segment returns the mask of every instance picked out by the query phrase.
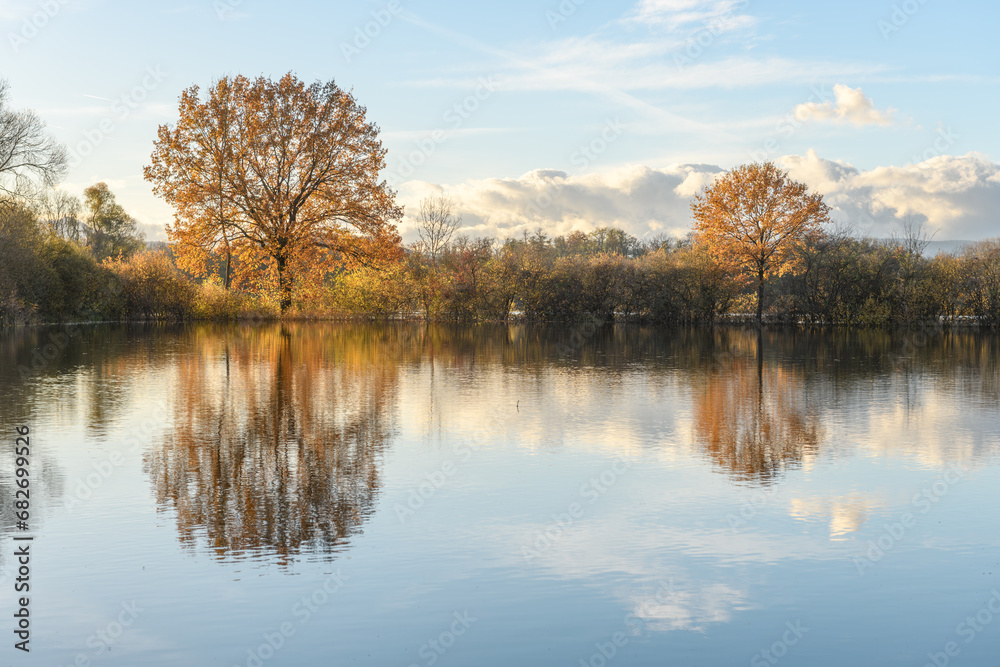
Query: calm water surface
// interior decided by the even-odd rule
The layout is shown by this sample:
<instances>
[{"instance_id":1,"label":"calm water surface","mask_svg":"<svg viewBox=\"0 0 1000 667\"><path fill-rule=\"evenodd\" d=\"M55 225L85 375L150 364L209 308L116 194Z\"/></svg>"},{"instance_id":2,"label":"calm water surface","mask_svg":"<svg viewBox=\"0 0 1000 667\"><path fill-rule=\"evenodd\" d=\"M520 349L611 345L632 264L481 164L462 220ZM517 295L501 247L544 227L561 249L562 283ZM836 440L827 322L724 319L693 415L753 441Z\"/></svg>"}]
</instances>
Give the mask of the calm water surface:
<instances>
[{"instance_id":1,"label":"calm water surface","mask_svg":"<svg viewBox=\"0 0 1000 667\"><path fill-rule=\"evenodd\" d=\"M684 331L619 327L600 329L289 324L252 326L50 328L7 333L0 340L2 530L2 663L41 665L456 665L915 665L995 665L1000 651L1000 344L994 335L935 333ZM31 654L13 650L14 518L11 511L14 428L23 424L32 430Z\"/></svg>"}]
</instances>

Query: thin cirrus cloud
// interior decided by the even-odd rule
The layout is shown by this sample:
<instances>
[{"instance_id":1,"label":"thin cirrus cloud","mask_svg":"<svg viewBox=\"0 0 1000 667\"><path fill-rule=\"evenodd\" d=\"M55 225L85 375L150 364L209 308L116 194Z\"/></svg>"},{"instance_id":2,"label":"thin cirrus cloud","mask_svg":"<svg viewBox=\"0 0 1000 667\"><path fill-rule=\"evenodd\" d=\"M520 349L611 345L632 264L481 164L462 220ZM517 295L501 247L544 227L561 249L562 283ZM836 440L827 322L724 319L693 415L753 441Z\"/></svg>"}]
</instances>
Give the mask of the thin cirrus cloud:
<instances>
[{"instance_id":1,"label":"thin cirrus cloud","mask_svg":"<svg viewBox=\"0 0 1000 667\"><path fill-rule=\"evenodd\" d=\"M444 193L456 200L465 224L460 232L469 236L514 237L541 228L551 235L592 230L601 226L615 226L643 239L659 233L682 237L691 229L691 198L725 171L719 165L685 164L658 169L635 165L601 173L570 175L563 171L539 169L515 178L494 178L468 181L448 188L412 180L400 188L400 200L413 212L423 197ZM961 156L940 155L916 164L862 170L844 162L823 159L812 150L803 155L788 155L775 161L795 179L822 194L833 210L832 218L855 234L883 238L896 231L905 219L924 223L937 240L976 240L998 236L994 212L1000 208L1000 166L977 152ZM415 236L414 220L406 218L400 228L405 239Z\"/></svg>"},{"instance_id":2,"label":"thin cirrus cloud","mask_svg":"<svg viewBox=\"0 0 1000 667\"><path fill-rule=\"evenodd\" d=\"M816 81L878 76L887 72L889 67L881 64L795 59L781 57L757 58L743 55L693 62L681 67L670 57L671 53L683 54L681 42L662 41L655 43L621 44L592 37L567 39L537 47L532 54L505 58L493 68L503 91L566 91L591 92L610 87L620 91L646 91L750 88L774 84L813 85ZM466 89L478 86L478 74L466 77L435 77L413 81L409 85Z\"/></svg>"},{"instance_id":3,"label":"thin cirrus cloud","mask_svg":"<svg viewBox=\"0 0 1000 667\"><path fill-rule=\"evenodd\" d=\"M854 89L844 84L838 84L833 87L835 99L822 102L809 102L798 105L794 111L796 118L802 121L813 121L843 123L848 123L858 126L874 125L885 126L893 124L895 110L891 108L881 111L876 108L872 100L866 96L861 88Z\"/></svg>"},{"instance_id":4,"label":"thin cirrus cloud","mask_svg":"<svg viewBox=\"0 0 1000 667\"><path fill-rule=\"evenodd\" d=\"M642 0L624 19L624 23L636 23L651 26L661 26L673 30L694 24L702 24L711 23L713 29L719 33L741 27L750 27L757 22L752 16L736 13L749 5L749 0Z\"/></svg>"},{"instance_id":5,"label":"thin cirrus cloud","mask_svg":"<svg viewBox=\"0 0 1000 667\"><path fill-rule=\"evenodd\" d=\"M585 59L563 63L552 60L544 69L512 70L504 74L502 81L505 89L538 90L570 90L587 91L596 80L629 91L678 89L689 90L715 88L747 88L776 84L813 84L816 80L874 75L885 71L885 66L856 63L821 61L805 61L776 57L764 59L736 56L712 62L700 62L681 68L670 62L659 61L641 62L637 59L629 60L628 69L608 65L615 61L623 61L613 44L603 48L596 49Z\"/></svg>"},{"instance_id":6,"label":"thin cirrus cloud","mask_svg":"<svg viewBox=\"0 0 1000 667\"><path fill-rule=\"evenodd\" d=\"M517 128L499 127L478 127L476 128L467 128L430 130L400 130L384 132L380 135L383 140L414 141L425 141L429 139L438 144L448 139L464 137L511 133L521 131Z\"/></svg>"},{"instance_id":7,"label":"thin cirrus cloud","mask_svg":"<svg viewBox=\"0 0 1000 667\"><path fill-rule=\"evenodd\" d=\"M620 91L697 90L712 88L743 88L779 84L811 85L818 81L842 78L869 77L885 73L888 69L885 65L847 62L793 60L779 57L761 59L737 56L711 62L700 62L681 68L668 61L640 56L641 51L606 43L596 45L580 58L568 60L563 54L541 53L529 68L510 61L501 67L497 77L503 91L564 91L593 92L610 87ZM467 89L475 87L479 81L476 77L460 78L439 77L416 82L411 85Z\"/></svg>"},{"instance_id":8,"label":"thin cirrus cloud","mask_svg":"<svg viewBox=\"0 0 1000 667\"><path fill-rule=\"evenodd\" d=\"M32 10L37 8L31 3L24 0L7 0L0 4L0 22L12 21L20 21L30 16Z\"/></svg>"},{"instance_id":9,"label":"thin cirrus cloud","mask_svg":"<svg viewBox=\"0 0 1000 667\"><path fill-rule=\"evenodd\" d=\"M540 42L514 51L485 44L469 36L433 24L407 11L402 19L493 60L492 66L465 64L471 75L422 77L409 81L407 85L466 89L475 86L482 71L493 71L501 81L503 91L566 91L600 93L610 87L621 92L750 88L775 84L808 85L825 80L868 78L889 73L888 65L839 60L774 56L761 58L745 54L732 55L728 50L697 44L697 57L691 58L692 38L707 31L713 43L727 32L754 25L757 21L743 11L750 5L746 0L642 0L628 13L593 33ZM651 29L649 36L637 38L636 24L648 25ZM752 31L744 31L738 39L753 40Z\"/></svg>"}]
</instances>

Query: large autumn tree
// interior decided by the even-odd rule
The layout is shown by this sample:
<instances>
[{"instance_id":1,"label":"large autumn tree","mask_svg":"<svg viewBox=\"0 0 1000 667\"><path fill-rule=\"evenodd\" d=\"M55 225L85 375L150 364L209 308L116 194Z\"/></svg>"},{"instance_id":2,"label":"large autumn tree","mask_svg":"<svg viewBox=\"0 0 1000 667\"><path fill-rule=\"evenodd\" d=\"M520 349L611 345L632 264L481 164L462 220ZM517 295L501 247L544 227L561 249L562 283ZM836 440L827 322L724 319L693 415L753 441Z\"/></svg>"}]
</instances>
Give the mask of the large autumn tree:
<instances>
[{"instance_id":1,"label":"large autumn tree","mask_svg":"<svg viewBox=\"0 0 1000 667\"><path fill-rule=\"evenodd\" d=\"M822 224L829 222L829 208L818 194L811 194L805 185L790 179L787 173L770 162L747 164L734 168L698 194L692 204L697 239L706 244L714 255L725 262L735 264L753 280L756 290L756 319L759 325L762 319L765 282L770 275L784 273L794 268L796 246L822 233Z\"/></svg>"},{"instance_id":2,"label":"large autumn tree","mask_svg":"<svg viewBox=\"0 0 1000 667\"><path fill-rule=\"evenodd\" d=\"M332 81L307 85L290 73L275 81L262 77L252 80L242 76L220 78L202 99L197 85L185 90L180 98L178 123L175 127L161 126L145 177L154 184L154 191L175 207L175 221L167 231L183 266L190 269L206 262L214 252L237 257L236 278L247 284L265 285L272 276L283 313L291 305L293 284L315 280L341 264L369 264L401 253L396 226L403 212L395 203L395 193L378 177L385 164L378 126L366 120L366 109Z\"/></svg>"}]
</instances>

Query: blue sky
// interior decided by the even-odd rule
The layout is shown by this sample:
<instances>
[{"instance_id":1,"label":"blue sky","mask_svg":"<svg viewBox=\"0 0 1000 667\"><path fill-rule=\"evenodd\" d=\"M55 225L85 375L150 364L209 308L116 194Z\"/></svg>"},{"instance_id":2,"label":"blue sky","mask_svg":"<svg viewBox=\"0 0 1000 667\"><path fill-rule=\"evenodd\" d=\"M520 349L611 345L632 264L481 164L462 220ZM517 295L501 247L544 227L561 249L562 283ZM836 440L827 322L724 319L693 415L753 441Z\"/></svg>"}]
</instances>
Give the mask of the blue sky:
<instances>
[{"instance_id":1,"label":"blue sky","mask_svg":"<svg viewBox=\"0 0 1000 667\"><path fill-rule=\"evenodd\" d=\"M154 239L173 214L142 179L158 124L175 122L177 97L184 88L230 74L279 76L291 69L303 80L332 79L355 94L381 128L388 154L386 175L411 211L421 197L441 191L457 199L469 234L513 234L540 226L554 234L612 223L640 236L661 232L681 234L690 226L689 198L720 171L754 159L773 159L829 199L839 221L865 233L883 235L904 219L926 222L938 239L995 237L1000 231L992 212L1000 209L1000 149L994 121L998 87L996 27L1000 22L1000 5L955 1L801 3L754 0L640 0L616 3L583 0L490 3L394 1L317 3L247 0L141 3L89 0L7 0L0 9L0 76L9 80L14 107L35 109L76 157L63 188L76 194L93 182L106 181Z\"/></svg>"}]
</instances>

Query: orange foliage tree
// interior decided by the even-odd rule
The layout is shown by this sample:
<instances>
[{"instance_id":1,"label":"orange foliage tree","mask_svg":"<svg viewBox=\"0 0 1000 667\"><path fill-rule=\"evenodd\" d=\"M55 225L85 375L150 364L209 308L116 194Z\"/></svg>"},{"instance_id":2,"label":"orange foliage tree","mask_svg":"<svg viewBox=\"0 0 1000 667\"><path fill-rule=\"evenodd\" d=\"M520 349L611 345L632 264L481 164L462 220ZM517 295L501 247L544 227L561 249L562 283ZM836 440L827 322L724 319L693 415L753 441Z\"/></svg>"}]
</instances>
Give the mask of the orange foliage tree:
<instances>
[{"instance_id":1,"label":"orange foliage tree","mask_svg":"<svg viewBox=\"0 0 1000 667\"><path fill-rule=\"evenodd\" d=\"M795 249L798 244L822 234L821 224L829 222L829 208L818 194L810 194L804 184L789 179L787 173L770 162L743 165L733 169L697 195L692 204L697 238L720 260L736 264L754 280L757 294L756 319L759 324L762 318L764 286L767 278L774 273L783 274L795 268Z\"/></svg>"},{"instance_id":2,"label":"orange foliage tree","mask_svg":"<svg viewBox=\"0 0 1000 667\"><path fill-rule=\"evenodd\" d=\"M307 85L290 73L275 81L261 77L252 81L242 76L217 80L203 101L194 85L180 96L178 125L159 127L151 164L145 168L145 178L154 184L154 191L175 208L175 221L167 230L182 266L201 274L213 253L226 253L227 271L232 256L238 258L234 279L246 286L277 289L282 313L291 306L293 285L315 285L327 272L346 264L368 264L401 256L397 225L403 210L395 204L395 193L378 177L386 162L377 125L366 120L366 110L332 81Z\"/></svg>"}]
</instances>

